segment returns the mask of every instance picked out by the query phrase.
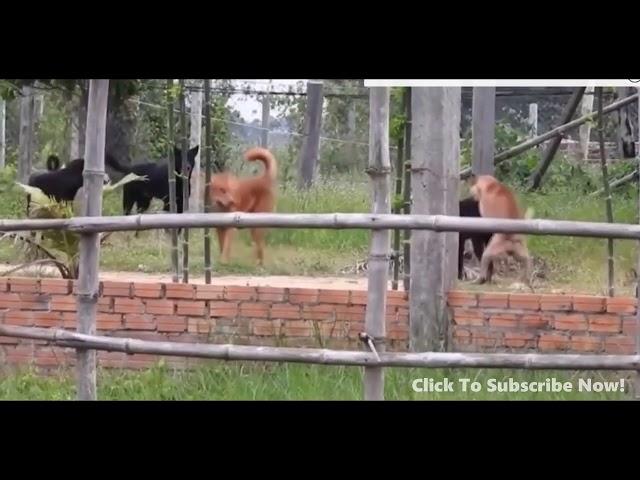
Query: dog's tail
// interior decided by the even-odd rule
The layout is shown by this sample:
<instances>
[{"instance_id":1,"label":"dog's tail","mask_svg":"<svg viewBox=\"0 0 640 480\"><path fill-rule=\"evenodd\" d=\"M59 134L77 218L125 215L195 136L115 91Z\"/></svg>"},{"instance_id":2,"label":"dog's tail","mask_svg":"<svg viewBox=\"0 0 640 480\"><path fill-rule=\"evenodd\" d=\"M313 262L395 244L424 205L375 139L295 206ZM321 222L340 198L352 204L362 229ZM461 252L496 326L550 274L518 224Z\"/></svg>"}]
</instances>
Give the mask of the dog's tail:
<instances>
[{"instance_id":1,"label":"dog's tail","mask_svg":"<svg viewBox=\"0 0 640 480\"><path fill-rule=\"evenodd\" d=\"M47 159L46 164L47 170L50 171L55 171L59 170L60 166L60 158L55 155L50 155Z\"/></svg>"},{"instance_id":2,"label":"dog's tail","mask_svg":"<svg viewBox=\"0 0 640 480\"><path fill-rule=\"evenodd\" d=\"M258 160L263 162L265 166L265 171L264 176L268 177L271 182L275 181L277 177L277 163L275 158L271 152L267 149L259 147L251 149L247 151L245 155L245 159L249 161L254 161Z\"/></svg>"},{"instance_id":3,"label":"dog's tail","mask_svg":"<svg viewBox=\"0 0 640 480\"><path fill-rule=\"evenodd\" d=\"M115 170L122 173L127 174L132 172L131 168L123 165L118 162L111 154L105 152L105 164L109 166Z\"/></svg>"}]
</instances>

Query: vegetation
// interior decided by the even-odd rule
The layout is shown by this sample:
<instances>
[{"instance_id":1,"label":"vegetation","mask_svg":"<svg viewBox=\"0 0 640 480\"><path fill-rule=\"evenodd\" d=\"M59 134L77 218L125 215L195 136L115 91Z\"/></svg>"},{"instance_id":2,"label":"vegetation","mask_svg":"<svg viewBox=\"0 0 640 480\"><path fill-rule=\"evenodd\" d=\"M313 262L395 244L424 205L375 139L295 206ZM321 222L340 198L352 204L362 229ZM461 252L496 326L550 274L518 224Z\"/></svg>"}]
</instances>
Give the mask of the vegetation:
<instances>
[{"instance_id":1,"label":"vegetation","mask_svg":"<svg viewBox=\"0 0 640 480\"><path fill-rule=\"evenodd\" d=\"M213 362L190 371L173 370L161 363L144 371L98 370L98 399L104 400L362 400L362 368L289 364L252 364ZM424 369L390 369L385 369L385 398L389 400L620 400L632 398L631 376L624 373L593 372ZM58 371L43 377L36 370L23 370L16 372L5 372L0 383L0 400L70 400L75 398L75 386L73 374L68 371ZM570 382L572 391L530 393L490 392L494 382L545 382L554 378L561 383ZM453 383L453 392L433 393L415 392L411 386L414 379L432 378L434 382L446 379ZM579 391L579 378L593 382L618 382L624 378L625 392L595 392ZM480 383L481 392L463 391L461 378Z\"/></svg>"}]
</instances>

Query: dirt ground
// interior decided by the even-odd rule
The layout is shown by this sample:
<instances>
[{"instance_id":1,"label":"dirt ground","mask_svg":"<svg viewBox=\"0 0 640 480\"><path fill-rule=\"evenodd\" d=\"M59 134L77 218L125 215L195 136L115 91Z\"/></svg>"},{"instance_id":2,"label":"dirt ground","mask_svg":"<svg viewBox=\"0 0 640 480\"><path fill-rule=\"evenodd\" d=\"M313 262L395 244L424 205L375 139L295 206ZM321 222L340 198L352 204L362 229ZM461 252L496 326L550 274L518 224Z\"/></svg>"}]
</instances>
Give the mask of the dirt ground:
<instances>
[{"instance_id":1,"label":"dirt ground","mask_svg":"<svg viewBox=\"0 0 640 480\"><path fill-rule=\"evenodd\" d=\"M351 290L367 290L367 277L316 277L294 276L227 276L213 276L211 285L259 286L309 288ZM100 271L100 280L136 282L155 282L172 283L171 274L146 273L125 271L117 272L110 272ZM56 270L45 267L35 269L24 269L8 275L16 277L25 276L36 276L60 278ZM189 283L198 284L205 284L205 276L189 276ZM10 270L13 266L4 265L0 267L0 275ZM398 289L403 290L402 285ZM391 288L391 282L388 287Z\"/></svg>"}]
</instances>

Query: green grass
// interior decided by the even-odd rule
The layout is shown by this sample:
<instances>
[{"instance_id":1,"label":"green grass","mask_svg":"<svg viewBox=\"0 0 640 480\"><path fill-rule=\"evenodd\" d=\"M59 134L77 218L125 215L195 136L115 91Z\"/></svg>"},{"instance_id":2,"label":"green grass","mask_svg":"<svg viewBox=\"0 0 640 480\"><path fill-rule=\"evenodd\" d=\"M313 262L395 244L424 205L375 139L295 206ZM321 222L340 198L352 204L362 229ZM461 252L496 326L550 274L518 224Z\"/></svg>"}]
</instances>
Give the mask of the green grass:
<instances>
[{"instance_id":1,"label":"green grass","mask_svg":"<svg viewBox=\"0 0 640 480\"><path fill-rule=\"evenodd\" d=\"M229 364L213 362L191 371L173 370L161 365L142 371L98 370L98 398L103 400L362 400L362 369L357 367L312 366L293 364ZM632 398L630 375L607 372L580 372L485 370L418 369L385 369L385 400L623 400ZM62 370L45 377L32 369L0 375L0 400L74 400L75 390L72 372ZM542 382L554 378L561 382L570 382L573 388L572 392L510 393L489 393L490 380L507 381L511 378L516 382ZM453 383L454 393L419 393L412 390L413 379L432 378L437 382L446 378ZM589 379L593 382L609 381L614 383L624 377L625 392L578 392L579 378ZM481 392L462 391L462 380L466 378L481 385Z\"/></svg>"}]
</instances>

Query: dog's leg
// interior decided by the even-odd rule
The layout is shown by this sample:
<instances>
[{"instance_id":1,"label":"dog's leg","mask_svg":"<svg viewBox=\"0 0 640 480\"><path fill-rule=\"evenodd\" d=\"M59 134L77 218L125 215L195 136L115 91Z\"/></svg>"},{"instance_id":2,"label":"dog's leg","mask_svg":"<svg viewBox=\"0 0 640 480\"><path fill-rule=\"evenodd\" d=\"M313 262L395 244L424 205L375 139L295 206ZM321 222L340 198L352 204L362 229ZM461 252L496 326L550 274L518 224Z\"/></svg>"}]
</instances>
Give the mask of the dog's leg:
<instances>
[{"instance_id":1,"label":"dog's leg","mask_svg":"<svg viewBox=\"0 0 640 480\"><path fill-rule=\"evenodd\" d=\"M491 282L493 271L490 267L495 259L511 250L513 242L501 234L495 234L491 239L488 244L482 255L480 263L480 274L478 279L473 283L482 284L486 282Z\"/></svg>"},{"instance_id":2,"label":"dog's leg","mask_svg":"<svg viewBox=\"0 0 640 480\"><path fill-rule=\"evenodd\" d=\"M458 260L458 279L463 281L464 261L464 250L466 239L465 235L460 234L459 237Z\"/></svg>"},{"instance_id":3,"label":"dog's leg","mask_svg":"<svg viewBox=\"0 0 640 480\"><path fill-rule=\"evenodd\" d=\"M229 263L230 252L230 248L232 240L233 235L236 229L232 228L222 228L217 230L219 242L219 246L221 254L221 261L225 263Z\"/></svg>"},{"instance_id":4,"label":"dog's leg","mask_svg":"<svg viewBox=\"0 0 640 480\"><path fill-rule=\"evenodd\" d=\"M530 255L526 246L523 242L515 241L513 248L513 255L516 260L522 264L524 262L523 283L532 290L531 279L533 267L533 263Z\"/></svg>"},{"instance_id":5,"label":"dog's leg","mask_svg":"<svg viewBox=\"0 0 640 480\"><path fill-rule=\"evenodd\" d=\"M256 255L259 266L263 266L264 260L264 250L265 242L264 238L265 234L265 229L255 228L257 229L251 229L251 235L255 245L256 251Z\"/></svg>"}]
</instances>

